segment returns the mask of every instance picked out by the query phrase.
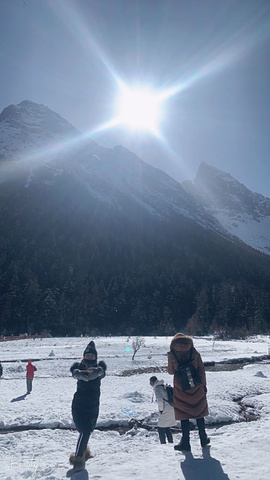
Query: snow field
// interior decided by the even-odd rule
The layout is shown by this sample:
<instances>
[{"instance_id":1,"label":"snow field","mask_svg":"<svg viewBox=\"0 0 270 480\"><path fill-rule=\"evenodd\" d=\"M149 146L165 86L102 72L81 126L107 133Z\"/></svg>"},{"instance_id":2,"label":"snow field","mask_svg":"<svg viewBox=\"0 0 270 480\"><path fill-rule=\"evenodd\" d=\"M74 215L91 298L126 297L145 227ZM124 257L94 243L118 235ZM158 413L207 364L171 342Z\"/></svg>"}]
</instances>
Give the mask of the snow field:
<instances>
[{"instance_id":1,"label":"snow field","mask_svg":"<svg viewBox=\"0 0 270 480\"><path fill-rule=\"evenodd\" d=\"M86 464L89 478L107 480L117 479L162 480L167 477L171 480L255 480L270 480L269 444L270 410L270 365L266 363L253 363L242 368L231 371L207 372L209 415L206 419L208 434L211 439L211 448L201 449L197 430L191 430L192 452L185 455L175 452L171 444L160 445L155 428L149 431L143 428L133 429L122 435L113 430L103 431L95 430L90 439L90 449L96 456ZM76 388L76 381L71 377L69 369L73 361L80 359L89 338L30 340L23 340L0 343L4 374L0 382L1 401L0 428L5 429L34 427L38 429L12 432L0 435L1 480L49 479L58 480L65 478L70 453L76 448L77 432L68 429L73 426L71 414L71 401ZM170 340L165 337L155 338L146 338L146 345L131 362L132 351L126 352L126 345L131 346L131 338L95 338L99 359L105 360L108 366L108 374L102 381L100 411L97 427L109 427L115 424L126 426L131 418L143 421L150 426L155 426L157 421L157 406L152 401L152 390L149 384L150 373L120 376L123 370L166 365L166 354ZM258 337L245 342L226 342L216 341L213 349L213 341L209 338L195 338L194 342L204 361L261 355L267 353L268 337ZM29 357L38 368L33 383L33 392L26 396L25 367ZM245 422L245 411L256 414L260 419L250 422ZM172 376L166 373L157 373L158 377L172 384ZM181 435L177 433L173 435L175 443L179 441ZM238 402L241 398L242 406Z\"/></svg>"}]
</instances>

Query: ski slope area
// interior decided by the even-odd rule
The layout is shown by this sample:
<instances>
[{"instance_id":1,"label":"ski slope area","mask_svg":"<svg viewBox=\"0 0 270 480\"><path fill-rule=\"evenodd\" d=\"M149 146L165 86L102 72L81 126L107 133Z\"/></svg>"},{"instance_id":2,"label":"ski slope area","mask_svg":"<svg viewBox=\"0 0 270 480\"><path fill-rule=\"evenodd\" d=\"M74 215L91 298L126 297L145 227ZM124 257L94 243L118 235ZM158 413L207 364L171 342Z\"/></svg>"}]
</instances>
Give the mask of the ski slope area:
<instances>
[{"instance_id":1,"label":"ski slope area","mask_svg":"<svg viewBox=\"0 0 270 480\"><path fill-rule=\"evenodd\" d=\"M145 343L132 362L132 338L121 337L95 338L99 361L104 360L108 365L107 376L102 380L100 411L97 427L108 429L104 430L96 429L90 439L90 448L95 457L88 462L84 478L111 480L115 478L129 480L134 479L163 480L165 476L173 480L225 480L268 480L270 470L269 450L270 406L270 365L265 362L256 362L231 371L207 371L209 415L206 419L207 432L211 440L211 448L201 449L197 430L191 430L191 453L186 454L175 452L171 444L160 445L155 427L157 420L157 405L152 400L152 390L149 384L150 373L138 373L138 369L166 366L169 346L171 338L161 337L145 337ZM1 397L0 436L1 480L42 479L63 479L69 467L68 458L76 446L77 432L68 428L74 427L71 414L71 403L76 387L76 382L71 376L69 369L73 361L80 360L89 338L50 338L31 340L20 340L0 343L4 373L0 381ZM218 361L242 357L253 357L268 354L268 337L255 337L246 341L214 341L211 337L197 338L193 342L205 361ZM27 359L31 359L37 368L31 395L26 395L25 368ZM150 428L127 428L131 419L137 420ZM159 377L172 384L172 377L167 373L155 373ZM113 429L115 425L125 427L125 434ZM177 431L174 435L175 444L180 440L181 434ZM121 374L132 369L128 377Z\"/></svg>"}]
</instances>

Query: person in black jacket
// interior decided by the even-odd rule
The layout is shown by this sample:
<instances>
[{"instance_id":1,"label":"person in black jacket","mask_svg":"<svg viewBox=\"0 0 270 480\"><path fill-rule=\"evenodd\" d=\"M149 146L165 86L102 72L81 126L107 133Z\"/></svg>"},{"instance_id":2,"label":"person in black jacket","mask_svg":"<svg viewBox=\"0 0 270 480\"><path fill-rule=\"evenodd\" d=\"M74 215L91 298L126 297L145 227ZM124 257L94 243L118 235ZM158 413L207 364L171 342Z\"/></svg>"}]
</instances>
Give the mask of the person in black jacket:
<instances>
[{"instance_id":1,"label":"person in black jacket","mask_svg":"<svg viewBox=\"0 0 270 480\"><path fill-rule=\"evenodd\" d=\"M100 390L101 379L105 377L106 367L105 362L101 361L97 362L97 353L94 341L91 341L87 346L83 354L83 361L74 363L70 368L73 378L77 379L77 389L74 395L72 403L72 414L74 422L79 434L76 451L70 455L69 461L73 468L67 472L67 476L71 476L72 474L85 468L85 463L91 456L89 448L87 445L91 434L95 427L99 412Z\"/></svg>"}]
</instances>

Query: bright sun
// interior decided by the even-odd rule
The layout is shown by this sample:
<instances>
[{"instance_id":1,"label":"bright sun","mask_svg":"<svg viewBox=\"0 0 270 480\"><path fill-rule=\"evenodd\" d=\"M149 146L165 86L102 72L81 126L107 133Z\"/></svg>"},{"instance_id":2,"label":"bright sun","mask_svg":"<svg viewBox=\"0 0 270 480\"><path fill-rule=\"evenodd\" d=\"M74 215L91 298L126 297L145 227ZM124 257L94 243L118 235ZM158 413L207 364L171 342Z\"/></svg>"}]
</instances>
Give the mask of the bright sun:
<instances>
[{"instance_id":1,"label":"bright sun","mask_svg":"<svg viewBox=\"0 0 270 480\"><path fill-rule=\"evenodd\" d=\"M130 130L142 130L150 132L153 134L158 136L159 130L159 125L161 120L162 110L161 105L162 101L162 97L157 93L155 91L145 87L139 87L129 88L126 86L122 87L116 102L117 116L118 122Z\"/></svg>"}]
</instances>

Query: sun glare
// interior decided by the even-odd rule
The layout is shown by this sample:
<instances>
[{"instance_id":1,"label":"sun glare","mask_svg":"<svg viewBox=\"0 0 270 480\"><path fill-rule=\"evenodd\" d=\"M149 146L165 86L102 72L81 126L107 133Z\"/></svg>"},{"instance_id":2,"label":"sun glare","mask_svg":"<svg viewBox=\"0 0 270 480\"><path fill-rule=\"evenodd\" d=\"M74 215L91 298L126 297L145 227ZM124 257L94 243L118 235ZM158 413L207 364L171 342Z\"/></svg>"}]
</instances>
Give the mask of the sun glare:
<instances>
[{"instance_id":1,"label":"sun glare","mask_svg":"<svg viewBox=\"0 0 270 480\"><path fill-rule=\"evenodd\" d=\"M162 112L161 104L162 102L161 96L154 91L148 88L138 87L130 88L126 87L122 88L116 102L116 113L119 124L130 130L142 130L151 132L153 134L158 136L159 130L159 125L161 120Z\"/></svg>"}]
</instances>

